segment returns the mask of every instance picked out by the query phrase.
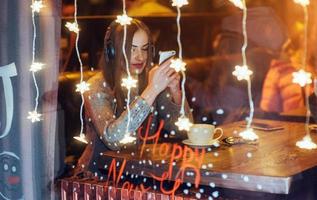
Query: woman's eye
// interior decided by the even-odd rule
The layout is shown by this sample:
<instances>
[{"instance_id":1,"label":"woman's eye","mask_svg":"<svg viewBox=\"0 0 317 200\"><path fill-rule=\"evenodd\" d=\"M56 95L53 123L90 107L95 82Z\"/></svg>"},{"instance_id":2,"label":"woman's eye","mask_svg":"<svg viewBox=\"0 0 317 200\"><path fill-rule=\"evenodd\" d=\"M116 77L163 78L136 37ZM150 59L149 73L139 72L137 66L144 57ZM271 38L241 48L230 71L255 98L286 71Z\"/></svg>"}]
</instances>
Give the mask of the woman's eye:
<instances>
[{"instance_id":1,"label":"woman's eye","mask_svg":"<svg viewBox=\"0 0 317 200\"><path fill-rule=\"evenodd\" d=\"M148 51L148 48L142 48L142 51Z\"/></svg>"}]
</instances>

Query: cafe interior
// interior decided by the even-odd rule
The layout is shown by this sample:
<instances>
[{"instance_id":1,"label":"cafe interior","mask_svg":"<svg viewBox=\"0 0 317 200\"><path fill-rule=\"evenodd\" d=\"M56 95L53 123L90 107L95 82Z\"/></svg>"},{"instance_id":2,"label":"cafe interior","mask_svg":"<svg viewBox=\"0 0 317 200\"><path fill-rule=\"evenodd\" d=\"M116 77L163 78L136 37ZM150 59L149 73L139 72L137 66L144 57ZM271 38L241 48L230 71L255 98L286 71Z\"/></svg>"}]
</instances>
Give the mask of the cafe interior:
<instances>
[{"instance_id":1,"label":"cafe interior","mask_svg":"<svg viewBox=\"0 0 317 200\"><path fill-rule=\"evenodd\" d=\"M26 110L34 110L23 121L16 112L22 113L22 106L13 111L12 127L18 123L7 135L0 135L0 160L3 164L3 179L0 183L0 199L12 199L117 200L141 199L156 200L191 200L198 199L243 200L247 199L284 200L317 200L317 56L317 1L313 0L119 0L63 0L59 1L33 0L22 3L6 1L7 17L22 11L21 17L14 17L20 33L26 30L27 36L6 36L10 38L20 37L20 48L29 53L16 60L17 77L28 77L26 85L23 78L12 79L13 89L18 85L19 93L13 92L21 102L27 99ZM176 92L166 83L167 79L157 78L164 70L173 72L176 81ZM27 138L21 131L17 148L7 139L24 127L33 134ZM2 60L0 68L4 91L0 98L8 98L5 81L5 68L13 67ZM10 105L1 103L4 113L0 114L0 131L5 133L5 117L10 111ZM150 89L164 88L155 94L144 95L149 87L141 87L145 82L148 86L155 82L159 84ZM147 33L145 44L139 48L136 33ZM133 72L133 67L142 67L144 56L151 61L142 72ZM22 67L23 58L32 64L30 70ZM13 176L17 169L10 166L13 161L17 163L19 175ZM134 54L140 62L133 65ZM24 15L29 17L28 23L23 23ZM125 99L120 103L120 91ZM113 83L107 82L109 76L113 78ZM115 70L111 66L118 67L119 62L120 70ZM127 77L117 76L119 71ZM0 54L4 58L4 47ZM5 34L13 33L10 28ZM13 177L23 178L20 182ZM134 88L140 88L136 94ZM133 32L131 27L138 27ZM23 46L24 39L28 45ZM152 97L154 102L148 103Z\"/></svg>"}]
</instances>

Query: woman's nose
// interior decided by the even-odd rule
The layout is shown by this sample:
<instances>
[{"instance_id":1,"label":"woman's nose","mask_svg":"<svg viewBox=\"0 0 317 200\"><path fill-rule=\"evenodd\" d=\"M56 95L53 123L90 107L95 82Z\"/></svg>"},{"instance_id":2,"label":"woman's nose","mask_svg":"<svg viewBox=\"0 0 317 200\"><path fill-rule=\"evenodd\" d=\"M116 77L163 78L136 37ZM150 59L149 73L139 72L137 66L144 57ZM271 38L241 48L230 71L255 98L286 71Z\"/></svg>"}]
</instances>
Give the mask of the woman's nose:
<instances>
[{"instance_id":1,"label":"woman's nose","mask_svg":"<svg viewBox=\"0 0 317 200\"><path fill-rule=\"evenodd\" d=\"M135 59L138 60L143 61L144 60L144 56L141 50L136 50L135 55Z\"/></svg>"}]
</instances>

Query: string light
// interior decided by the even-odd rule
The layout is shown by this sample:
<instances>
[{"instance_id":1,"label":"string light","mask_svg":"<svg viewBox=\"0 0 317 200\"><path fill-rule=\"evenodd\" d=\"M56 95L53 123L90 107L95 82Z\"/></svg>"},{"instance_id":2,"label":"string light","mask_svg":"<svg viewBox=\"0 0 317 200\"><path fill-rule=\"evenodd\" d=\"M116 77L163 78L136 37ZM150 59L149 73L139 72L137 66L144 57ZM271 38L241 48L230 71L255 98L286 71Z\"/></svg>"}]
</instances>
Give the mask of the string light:
<instances>
[{"instance_id":1,"label":"string light","mask_svg":"<svg viewBox=\"0 0 317 200\"><path fill-rule=\"evenodd\" d=\"M246 1L244 0L237 1L229 0L235 5L243 10L242 27L242 29L244 41L241 51L243 64L240 67L239 65L235 66L235 69L232 74L237 77L238 80L246 80L247 82L248 98L249 100L250 112L247 122L246 130L242 132L241 131L239 135L244 139L249 140L254 140L258 139L258 136L256 135L251 127L252 119L253 121L254 109L254 104L252 98L251 81L250 77L253 73L248 67L247 63L246 50L246 49L248 45L248 40L246 24L247 22L247 10Z\"/></svg>"},{"instance_id":2,"label":"string light","mask_svg":"<svg viewBox=\"0 0 317 200\"><path fill-rule=\"evenodd\" d=\"M43 69L43 67L45 64L39 62L36 62L32 63L32 64L30 68L30 71L34 72L41 71L39 70Z\"/></svg>"},{"instance_id":3,"label":"string light","mask_svg":"<svg viewBox=\"0 0 317 200\"><path fill-rule=\"evenodd\" d=\"M84 125L83 114L84 102L85 104L83 93L89 90L89 84L84 81L83 80L83 64L81 59L79 50L78 46L79 36L79 29L77 19L77 0L74 0L74 8L75 6L74 15L74 21L73 23L67 22L65 26L71 31L76 33L76 38L75 47L76 53L80 66L80 83L76 85L76 91L79 92L80 92L82 102L80 108L80 117L81 127L79 136L72 137L75 139L83 143L89 144L85 137L85 134L83 133Z\"/></svg>"},{"instance_id":4,"label":"string light","mask_svg":"<svg viewBox=\"0 0 317 200\"><path fill-rule=\"evenodd\" d=\"M182 89L182 99L181 103L180 116L175 124L178 128L180 130L184 130L189 131L189 130L192 125L192 124L189 119L185 116L185 104L186 96L185 91L186 73L185 75L186 67L185 69L186 64L187 63L183 62L182 55L182 47L181 40L180 35L181 37L181 31L180 22L181 14L180 7L181 7L188 4L188 0L173 0L172 5L177 7L177 20L176 18L178 32L177 33L177 41L179 49L179 53L178 58L174 59L171 60L171 64L170 67L175 69L176 72L181 72L182 74L181 91Z\"/></svg>"},{"instance_id":5,"label":"string light","mask_svg":"<svg viewBox=\"0 0 317 200\"><path fill-rule=\"evenodd\" d=\"M298 148L309 149L316 149L317 147L317 146L312 140L310 136L311 135L307 135L300 141L296 142L296 146L300 147Z\"/></svg>"},{"instance_id":6,"label":"string light","mask_svg":"<svg viewBox=\"0 0 317 200\"><path fill-rule=\"evenodd\" d=\"M83 143L89 144L88 143L88 141L87 141L85 136L84 133L82 133L78 136L75 136L74 139L75 139Z\"/></svg>"},{"instance_id":7,"label":"string light","mask_svg":"<svg viewBox=\"0 0 317 200\"><path fill-rule=\"evenodd\" d=\"M124 78L123 77L121 86L126 87L129 91L132 87L133 88L137 87L137 80L133 79L130 75L128 78Z\"/></svg>"},{"instance_id":8,"label":"string light","mask_svg":"<svg viewBox=\"0 0 317 200\"><path fill-rule=\"evenodd\" d=\"M37 122L39 122L41 120L41 116L43 115L40 114L35 110L33 111L28 112L29 115L28 115L27 119L31 120L32 123Z\"/></svg>"},{"instance_id":9,"label":"string light","mask_svg":"<svg viewBox=\"0 0 317 200\"><path fill-rule=\"evenodd\" d=\"M89 85L90 87L90 84L84 81L83 81L78 84L76 84L76 92L80 92L82 94L85 92L90 90Z\"/></svg>"},{"instance_id":10,"label":"string light","mask_svg":"<svg viewBox=\"0 0 317 200\"><path fill-rule=\"evenodd\" d=\"M188 5L188 0L173 0L172 2L172 6L177 6L179 8L185 5Z\"/></svg>"},{"instance_id":11,"label":"string light","mask_svg":"<svg viewBox=\"0 0 317 200\"><path fill-rule=\"evenodd\" d=\"M252 140L253 141L258 139L258 137L254 132L252 128L247 128L246 130L239 133L239 137L240 136L244 139L248 140Z\"/></svg>"},{"instance_id":12,"label":"string light","mask_svg":"<svg viewBox=\"0 0 317 200\"><path fill-rule=\"evenodd\" d=\"M32 8L32 12L36 12L39 13L40 11L44 6L42 1L34 1L30 7Z\"/></svg>"},{"instance_id":13,"label":"string light","mask_svg":"<svg viewBox=\"0 0 317 200\"><path fill-rule=\"evenodd\" d=\"M304 7L309 5L310 3L310 1L308 0L294 0L294 2L302 6L304 6Z\"/></svg>"},{"instance_id":14,"label":"string light","mask_svg":"<svg viewBox=\"0 0 317 200\"><path fill-rule=\"evenodd\" d=\"M304 69L299 70L298 72L294 72L292 73L293 77L293 83L297 83L298 84L302 87L303 87L307 85L312 83L312 77L311 79L312 74L303 70Z\"/></svg>"},{"instance_id":15,"label":"string light","mask_svg":"<svg viewBox=\"0 0 317 200\"><path fill-rule=\"evenodd\" d=\"M118 15L117 18L116 22L123 26L128 25L130 25L132 20L132 18L125 14L121 15Z\"/></svg>"},{"instance_id":16,"label":"string light","mask_svg":"<svg viewBox=\"0 0 317 200\"><path fill-rule=\"evenodd\" d=\"M182 130L189 131L191 126L193 125L187 117L183 116L179 117L177 122L175 123L176 127L177 125L180 131Z\"/></svg>"},{"instance_id":17,"label":"string light","mask_svg":"<svg viewBox=\"0 0 317 200\"><path fill-rule=\"evenodd\" d=\"M240 0L228 0L235 5L237 7L241 9L243 9L243 2Z\"/></svg>"},{"instance_id":18,"label":"string light","mask_svg":"<svg viewBox=\"0 0 317 200\"><path fill-rule=\"evenodd\" d=\"M136 141L136 137L129 136L131 135L129 134L125 134L123 139L121 140L120 141L121 144L126 144L131 143L135 141Z\"/></svg>"},{"instance_id":19,"label":"string light","mask_svg":"<svg viewBox=\"0 0 317 200\"><path fill-rule=\"evenodd\" d=\"M117 18L116 22L120 24L120 25L124 27L123 41L122 46L122 50L125 62L126 70L128 77L122 79L122 83L121 86L123 86L127 88L128 89L127 94L127 102L126 106L127 108L128 120L126 128L126 132L123 139L119 141L121 142L119 143L125 144L130 143L136 140L136 138L131 136L129 129L131 121L130 102L130 100L131 88L136 87L137 81L132 78L130 73L129 64L125 49L126 44L127 26L131 24L132 18L128 17L126 14L126 4L125 0L123 0L123 13L121 16L117 16Z\"/></svg>"},{"instance_id":20,"label":"string light","mask_svg":"<svg viewBox=\"0 0 317 200\"><path fill-rule=\"evenodd\" d=\"M250 79L250 75L254 74L253 73L252 71L247 68L249 67L245 65L241 66L237 65L236 67L235 65L235 71L232 72L233 75L236 76L239 81L242 80L248 80Z\"/></svg>"},{"instance_id":21,"label":"string light","mask_svg":"<svg viewBox=\"0 0 317 200\"><path fill-rule=\"evenodd\" d=\"M79 32L79 28L77 22L72 22L74 23L68 22L67 22L65 26L66 27L70 30L68 31L74 32L78 34Z\"/></svg>"},{"instance_id":22,"label":"string light","mask_svg":"<svg viewBox=\"0 0 317 200\"><path fill-rule=\"evenodd\" d=\"M28 112L28 116L27 119L28 119L33 123L38 122L42 119L41 118L42 115L37 111L39 98L39 90L37 82L35 75L35 73L43 68L44 64L40 62L35 62L35 57L36 39L37 35L36 33L37 31L35 21L35 13L40 13L41 10L44 6L42 1L33 1L32 5L30 6L32 9L32 17L33 31L32 50L32 63L30 67L30 71L32 72L32 76L36 91L35 103L34 110Z\"/></svg>"},{"instance_id":23,"label":"string light","mask_svg":"<svg viewBox=\"0 0 317 200\"><path fill-rule=\"evenodd\" d=\"M308 21L309 19L307 6L309 5L309 0L294 0L294 2L299 4L303 6L304 16L304 51L302 59L302 69L297 72L293 72L293 81L294 83L298 83L301 87L305 87L305 104L307 109L306 112L306 117L305 128L306 136L301 140L295 143L299 148L308 149L313 149L317 148L317 144L313 142L310 135L309 125L310 121L310 113L309 94L306 92L309 91L309 86L312 82L311 75L312 74L305 71L307 65L306 61L307 57L307 48L308 40L307 42L308 34Z\"/></svg>"},{"instance_id":24,"label":"string light","mask_svg":"<svg viewBox=\"0 0 317 200\"><path fill-rule=\"evenodd\" d=\"M186 65L187 64L180 59L178 57L177 59L173 59L172 58L170 67L172 68L177 72L183 72L187 69L185 67Z\"/></svg>"}]
</instances>

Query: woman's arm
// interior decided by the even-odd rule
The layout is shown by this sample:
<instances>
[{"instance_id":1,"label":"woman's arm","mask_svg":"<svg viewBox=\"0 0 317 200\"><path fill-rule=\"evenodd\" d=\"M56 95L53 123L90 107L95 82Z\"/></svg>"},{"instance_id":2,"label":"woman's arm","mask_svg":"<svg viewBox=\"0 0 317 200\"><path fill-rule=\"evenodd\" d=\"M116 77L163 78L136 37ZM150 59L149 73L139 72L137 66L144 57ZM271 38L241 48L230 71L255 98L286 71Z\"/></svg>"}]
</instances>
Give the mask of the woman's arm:
<instances>
[{"instance_id":1,"label":"woman's arm","mask_svg":"<svg viewBox=\"0 0 317 200\"><path fill-rule=\"evenodd\" d=\"M115 150L119 149L123 145L118 142L122 140L125 134L128 121L128 112L124 111L117 119L115 113L115 102L113 93L110 88L103 85L102 75L99 77L94 77L90 82L92 87L91 90L85 93L85 111L89 121L93 124L97 132L100 139L111 149ZM146 118L150 111L150 106L142 97L138 97L133 101L131 102L130 107L131 119L128 132L132 133L136 131Z\"/></svg>"},{"instance_id":2,"label":"woman's arm","mask_svg":"<svg viewBox=\"0 0 317 200\"><path fill-rule=\"evenodd\" d=\"M128 110L124 111L117 119L115 116L114 109L114 95L110 88L105 86L102 75L101 73L97 76L92 78L90 82L92 89L85 94L85 98L86 102L85 106L86 114L90 117L92 122L96 128L99 136L109 148L114 149L120 148L123 145L119 143L123 138L127 131L128 117ZM130 122L128 132L133 133L139 128L150 112L151 106L159 93L166 88L173 78L168 76L170 71L167 64L159 67L157 66L152 69L149 73L149 84L139 98L138 96L130 105Z\"/></svg>"}]
</instances>

